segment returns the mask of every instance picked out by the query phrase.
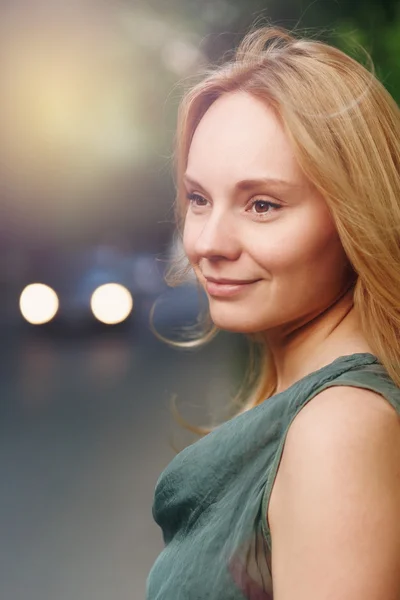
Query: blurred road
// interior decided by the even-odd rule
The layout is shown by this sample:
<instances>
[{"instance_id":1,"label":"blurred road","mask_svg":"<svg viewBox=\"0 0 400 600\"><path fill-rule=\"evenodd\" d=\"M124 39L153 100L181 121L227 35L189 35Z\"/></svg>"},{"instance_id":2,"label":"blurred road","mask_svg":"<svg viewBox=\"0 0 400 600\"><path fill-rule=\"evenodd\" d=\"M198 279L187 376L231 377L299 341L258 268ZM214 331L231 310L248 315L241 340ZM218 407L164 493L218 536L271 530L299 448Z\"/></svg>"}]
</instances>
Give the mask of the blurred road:
<instances>
[{"instance_id":1,"label":"blurred road","mask_svg":"<svg viewBox=\"0 0 400 600\"><path fill-rule=\"evenodd\" d=\"M4 329L0 339L0 599L5 600L139 600L144 598L146 576L162 546L161 534L151 517L153 491L158 475L174 455L170 443L171 433L177 433L178 444L183 439L169 412L169 400L175 392L197 422L204 421L214 401L227 402L232 391L232 370L234 345L230 339L222 337L200 351L192 352L177 351L156 340L146 327L140 326L124 336L108 333L91 338L63 340Z\"/></svg>"}]
</instances>

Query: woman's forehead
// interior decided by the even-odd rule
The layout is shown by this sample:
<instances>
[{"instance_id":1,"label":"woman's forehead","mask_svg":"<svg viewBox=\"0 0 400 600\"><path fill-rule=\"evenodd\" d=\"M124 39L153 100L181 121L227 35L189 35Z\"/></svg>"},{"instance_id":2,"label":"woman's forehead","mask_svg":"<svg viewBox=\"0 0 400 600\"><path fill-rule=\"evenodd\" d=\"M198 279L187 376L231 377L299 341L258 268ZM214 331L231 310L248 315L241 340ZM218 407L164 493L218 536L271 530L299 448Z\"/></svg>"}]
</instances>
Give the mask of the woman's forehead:
<instances>
[{"instance_id":1,"label":"woman's forehead","mask_svg":"<svg viewBox=\"0 0 400 600\"><path fill-rule=\"evenodd\" d=\"M200 180L226 177L230 180L234 178L238 181L266 177L296 182L302 175L294 155L293 149L285 132L273 109L261 101L242 91L223 95L210 107L201 120L194 134L189 151L187 165L187 173L190 178Z\"/></svg>"}]
</instances>

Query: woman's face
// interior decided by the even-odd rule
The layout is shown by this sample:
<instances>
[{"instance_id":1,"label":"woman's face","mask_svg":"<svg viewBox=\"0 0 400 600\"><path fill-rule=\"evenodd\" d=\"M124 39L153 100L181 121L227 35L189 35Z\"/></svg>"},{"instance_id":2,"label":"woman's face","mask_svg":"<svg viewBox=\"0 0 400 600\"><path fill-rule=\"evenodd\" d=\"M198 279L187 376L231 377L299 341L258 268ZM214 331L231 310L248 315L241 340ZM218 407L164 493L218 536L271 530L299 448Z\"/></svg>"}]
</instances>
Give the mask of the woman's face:
<instances>
[{"instance_id":1,"label":"woman's face","mask_svg":"<svg viewBox=\"0 0 400 600\"><path fill-rule=\"evenodd\" d=\"M309 321L335 301L350 283L351 270L326 203L302 172L296 160L287 136L273 110L261 101L242 91L223 95L208 110L198 125L191 144L185 180L188 196L184 232L184 248L199 280L207 292L212 320L220 328L233 331L251 333L284 329L288 332Z\"/></svg>"}]
</instances>

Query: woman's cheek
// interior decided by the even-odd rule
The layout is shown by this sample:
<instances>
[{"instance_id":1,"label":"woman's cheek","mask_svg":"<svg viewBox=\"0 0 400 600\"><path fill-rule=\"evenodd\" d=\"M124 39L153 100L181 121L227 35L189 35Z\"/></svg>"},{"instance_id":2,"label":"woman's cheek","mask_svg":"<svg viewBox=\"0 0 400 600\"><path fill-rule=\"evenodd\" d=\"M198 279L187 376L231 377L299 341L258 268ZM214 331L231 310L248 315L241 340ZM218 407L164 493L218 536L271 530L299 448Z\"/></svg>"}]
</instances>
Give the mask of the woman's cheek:
<instances>
[{"instance_id":1,"label":"woman's cheek","mask_svg":"<svg viewBox=\"0 0 400 600\"><path fill-rule=\"evenodd\" d=\"M303 262L308 252L308 240L303 236L299 236L297 231L286 230L281 232L264 231L259 235L252 235L251 242L248 247L249 253L255 261L262 265L267 271L277 269L293 266L293 267Z\"/></svg>"}]
</instances>

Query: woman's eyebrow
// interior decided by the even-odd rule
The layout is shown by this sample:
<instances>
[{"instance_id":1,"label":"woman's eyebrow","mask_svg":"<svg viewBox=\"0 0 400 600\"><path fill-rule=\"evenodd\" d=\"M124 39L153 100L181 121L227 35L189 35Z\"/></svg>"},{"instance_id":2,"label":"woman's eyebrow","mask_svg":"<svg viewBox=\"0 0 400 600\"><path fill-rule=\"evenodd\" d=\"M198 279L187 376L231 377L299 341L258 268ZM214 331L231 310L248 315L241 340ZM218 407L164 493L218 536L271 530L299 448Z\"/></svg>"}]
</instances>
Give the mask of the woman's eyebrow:
<instances>
[{"instance_id":1,"label":"woman's eyebrow","mask_svg":"<svg viewBox=\"0 0 400 600\"><path fill-rule=\"evenodd\" d=\"M269 185L278 187L297 188L301 187L299 183L292 182L277 178L265 177L261 177L263 178L248 179L237 182L234 186L234 191L248 191L253 189L258 188L263 185ZM200 183L190 176L186 174L183 175L184 182L185 182L204 191L206 191L204 187Z\"/></svg>"},{"instance_id":2,"label":"woman's eyebrow","mask_svg":"<svg viewBox=\"0 0 400 600\"><path fill-rule=\"evenodd\" d=\"M235 184L235 189L242 191L247 191L258 187L261 185L270 185L275 186L293 188L297 188L301 186L297 183L285 180L279 178L265 177L260 178L250 179L243 180Z\"/></svg>"}]
</instances>

